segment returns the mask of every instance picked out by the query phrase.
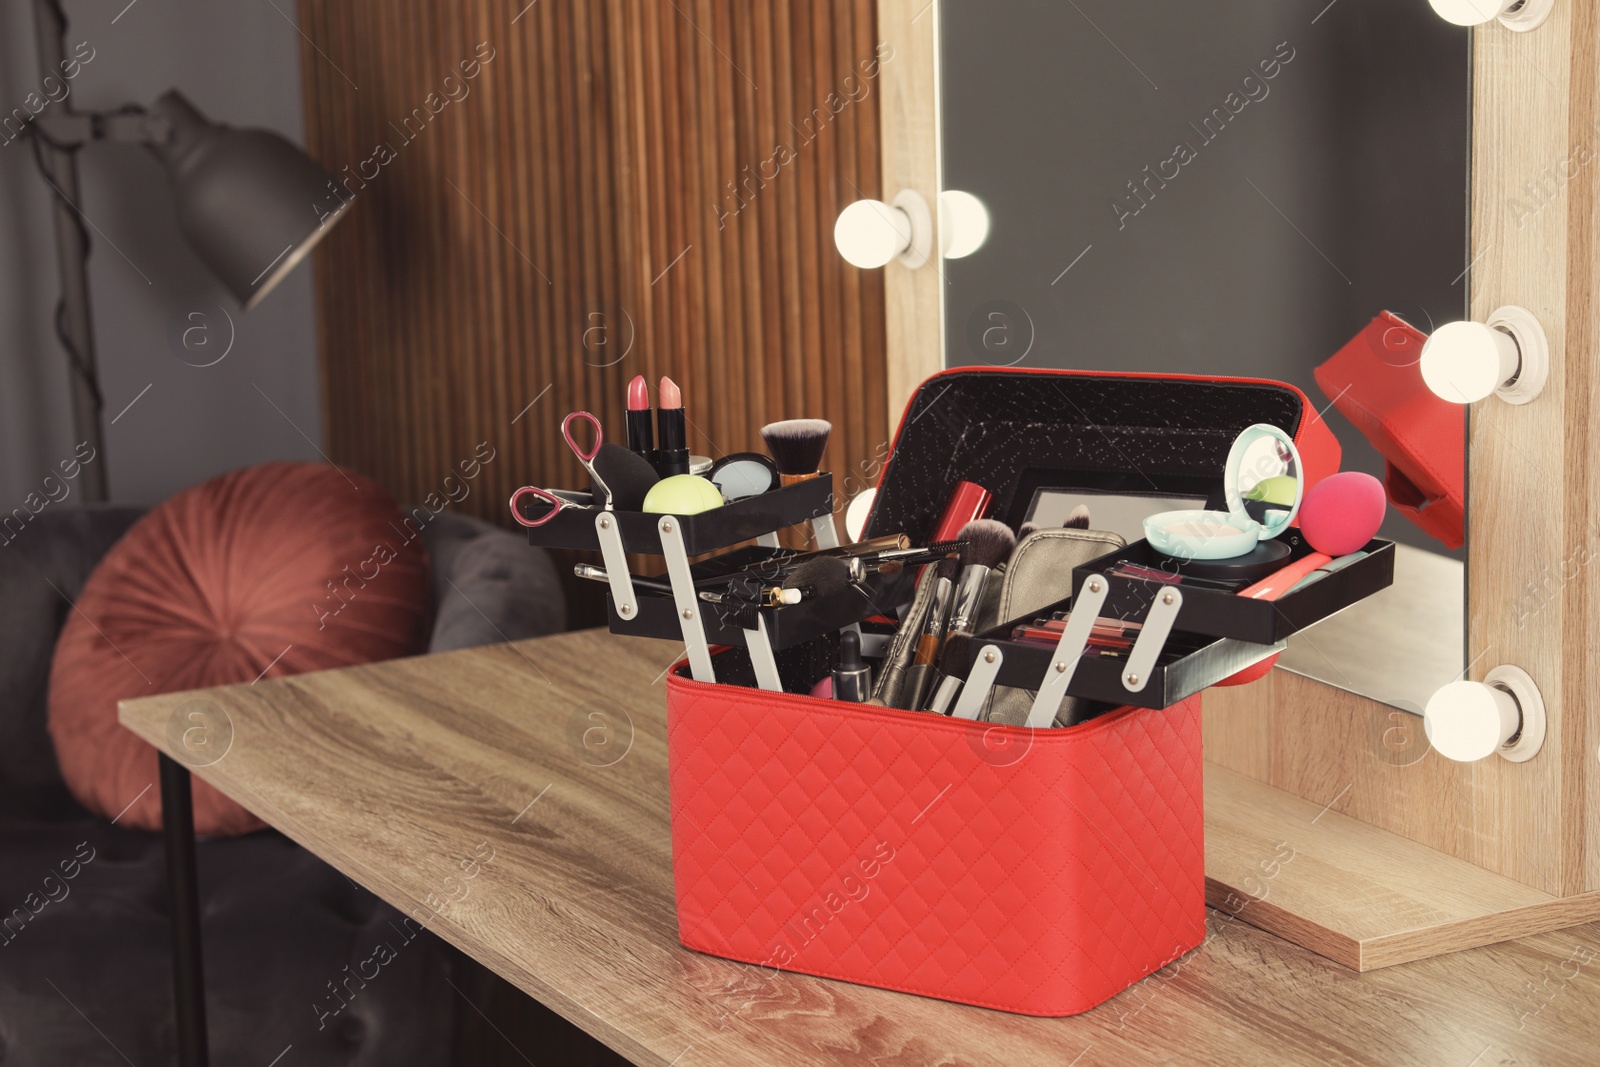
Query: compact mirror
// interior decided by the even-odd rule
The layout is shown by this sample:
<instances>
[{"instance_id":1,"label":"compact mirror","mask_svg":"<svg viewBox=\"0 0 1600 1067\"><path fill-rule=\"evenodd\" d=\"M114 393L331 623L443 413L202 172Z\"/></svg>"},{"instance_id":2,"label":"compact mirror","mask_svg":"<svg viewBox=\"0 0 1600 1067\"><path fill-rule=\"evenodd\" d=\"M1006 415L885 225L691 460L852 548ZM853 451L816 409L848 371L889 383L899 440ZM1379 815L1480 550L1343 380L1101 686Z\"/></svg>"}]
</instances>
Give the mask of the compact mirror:
<instances>
[{"instance_id":1,"label":"compact mirror","mask_svg":"<svg viewBox=\"0 0 1600 1067\"><path fill-rule=\"evenodd\" d=\"M1225 470L1224 489L1230 512L1236 515L1243 513L1261 526L1260 540L1278 537L1292 523L1298 511L1303 493L1300 459L1292 439L1277 427L1267 424L1255 424L1242 431L1232 446Z\"/></svg>"},{"instance_id":2,"label":"compact mirror","mask_svg":"<svg viewBox=\"0 0 1600 1067\"><path fill-rule=\"evenodd\" d=\"M1144 520L1145 537L1156 550L1175 558L1203 560L1231 559L1251 553L1262 542L1275 538L1292 524L1302 499L1301 461L1291 437L1270 424L1255 424L1242 431L1232 444L1224 471L1224 493L1229 511L1193 510L1161 512Z\"/></svg>"},{"instance_id":3,"label":"compact mirror","mask_svg":"<svg viewBox=\"0 0 1600 1067\"><path fill-rule=\"evenodd\" d=\"M780 481L777 467L770 458L757 453L737 453L725 457L711 466L706 476L721 492L725 501L729 503L765 493L776 487Z\"/></svg>"}]
</instances>

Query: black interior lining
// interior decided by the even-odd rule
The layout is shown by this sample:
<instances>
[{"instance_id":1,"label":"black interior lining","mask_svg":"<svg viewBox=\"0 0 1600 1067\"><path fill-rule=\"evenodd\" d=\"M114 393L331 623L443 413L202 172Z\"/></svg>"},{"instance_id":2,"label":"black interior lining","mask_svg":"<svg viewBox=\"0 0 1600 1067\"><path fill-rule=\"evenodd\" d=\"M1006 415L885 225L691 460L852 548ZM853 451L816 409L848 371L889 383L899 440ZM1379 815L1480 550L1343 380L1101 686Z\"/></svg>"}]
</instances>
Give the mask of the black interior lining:
<instances>
[{"instance_id":1,"label":"black interior lining","mask_svg":"<svg viewBox=\"0 0 1600 1067\"><path fill-rule=\"evenodd\" d=\"M938 376L923 384L906 416L881 483L868 537L904 531L917 542L928 540L956 484L964 479L982 485L996 495L990 514L1015 524L1020 513L1019 492L1031 496L1040 469L1059 470L1060 487L1103 485L1105 473L1133 474L1128 492L1185 495L1200 480L1220 491L1223 467L1233 440L1247 425L1266 422L1294 435L1303 416L1302 398L1292 388L1279 384L1071 374L1023 374L1005 370L971 370Z\"/></svg>"}]
</instances>

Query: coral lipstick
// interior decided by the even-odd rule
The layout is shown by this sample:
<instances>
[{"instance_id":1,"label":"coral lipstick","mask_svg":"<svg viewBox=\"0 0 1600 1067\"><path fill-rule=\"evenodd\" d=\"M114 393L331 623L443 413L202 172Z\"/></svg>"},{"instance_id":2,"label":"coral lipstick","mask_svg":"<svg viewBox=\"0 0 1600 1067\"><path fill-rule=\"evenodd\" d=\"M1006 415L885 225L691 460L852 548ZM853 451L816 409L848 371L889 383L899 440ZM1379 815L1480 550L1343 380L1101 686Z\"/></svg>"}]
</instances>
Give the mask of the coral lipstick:
<instances>
[{"instance_id":1,"label":"coral lipstick","mask_svg":"<svg viewBox=\"0 0 1600 1067\"><path fill-rule=\"evenodd\" d=\"M660 447L656 455L656 468L661 477L690 473L690 455L687 445L686 425L681 390L669 377L662 377L658 393L657 430Z\"/></svg>"},{"instance_id":2,"label":"coral lipstick","mask_svg":"<svg viewBox=\"0 0 1600 1067\"><path fill-rule=\"evenodd\" d=\"M647 381L642 375L637 375L629 384L627 396L626 435L628 449L654 465L656 459Z\"/></svg>"}]
</instances>

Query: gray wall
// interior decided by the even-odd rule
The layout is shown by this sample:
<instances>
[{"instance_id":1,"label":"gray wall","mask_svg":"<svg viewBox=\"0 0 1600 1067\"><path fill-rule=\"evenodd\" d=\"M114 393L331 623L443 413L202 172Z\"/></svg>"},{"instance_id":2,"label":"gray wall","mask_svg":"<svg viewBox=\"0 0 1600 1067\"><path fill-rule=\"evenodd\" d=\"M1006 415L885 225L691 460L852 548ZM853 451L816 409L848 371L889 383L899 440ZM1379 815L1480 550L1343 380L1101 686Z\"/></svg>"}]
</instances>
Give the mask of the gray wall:
<instances>
[{"instance_id":1,"label":"gray wall","mask_svg":"<svg viewBox=\"0 0 1600 1067\"><path fill-rule=\"evenodd\" d=\"M170 189L153 158L141 147L100 144L81 151L82 208L91 225L90 287L105 409L107 464L112 500L148 504L223 471L272 459L318 459L322 434L310 267L302 266L246 317L184 243L176 224ZM233 125L268 127L303 145L298 31L288 20L296 15L294 2L138 0L124 11L125 0L67 0L69 48L87 40L96 54L71 84L70 102L81 108L111 110L128 103L146 104L176 86L212 119ZM58 293L50 192L35 170L29 145L19 140L0 146L0 512L10 512L73 452L67 368L51 324ZM0 3L0 113L9 114L40 82L33 51L33 0ZM210 312L212 339L223 343L229 327L212 308L232 316L235 343L222 362L202 369L182 360L181 334L191 312Z\"/></svg>"}]
</instances>

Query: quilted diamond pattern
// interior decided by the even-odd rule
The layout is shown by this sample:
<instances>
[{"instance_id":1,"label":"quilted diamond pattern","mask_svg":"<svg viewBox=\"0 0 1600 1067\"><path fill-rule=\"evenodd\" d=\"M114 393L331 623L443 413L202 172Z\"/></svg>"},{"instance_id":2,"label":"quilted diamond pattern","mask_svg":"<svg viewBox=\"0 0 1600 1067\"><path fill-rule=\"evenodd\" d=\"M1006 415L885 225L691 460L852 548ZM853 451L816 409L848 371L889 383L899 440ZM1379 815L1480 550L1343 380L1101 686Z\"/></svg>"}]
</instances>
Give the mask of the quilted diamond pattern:
<instances>
[{"instance_id":1,"label":"quilted diamond pattern","mask_svg":"<svg viewBox=\"0 0 1600 1067\"><path fill-rule=\"evenodd\" d=\"M674 669L668 679L668 735L674 876L681 941L690 948L738 960L1020 1013L1059 1016L1085 1012L1201 942L1204 935L1204 860L1199 697L1161 711L1125 708L1072 728L1037 731L692 681Z\"/></svg>"}]
</instances>

